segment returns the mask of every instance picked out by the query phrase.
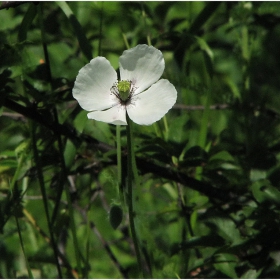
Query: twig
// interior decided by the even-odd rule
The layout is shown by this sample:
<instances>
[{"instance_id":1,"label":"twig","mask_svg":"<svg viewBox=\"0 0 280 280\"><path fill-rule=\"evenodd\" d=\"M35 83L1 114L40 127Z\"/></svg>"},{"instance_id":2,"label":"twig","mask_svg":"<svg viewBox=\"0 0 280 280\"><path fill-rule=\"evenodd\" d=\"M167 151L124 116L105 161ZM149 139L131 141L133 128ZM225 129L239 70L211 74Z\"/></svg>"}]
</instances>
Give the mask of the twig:
<instances>
[{"instance_id":1,"label":"twig","mask_svg":"<svg viewBox=\"0 0 280 280\"><path fill-rule=\"evenodd\" d=\"M189 105L179 104L175 104L173 107L173 109L181 109L190 111L199 110L203 110L206 108L202 105ZM210 108L211 110L215 110L228 109L230 106L227 104L214 104L216 105L211 105Z\"/></svg>"}]
</instances>

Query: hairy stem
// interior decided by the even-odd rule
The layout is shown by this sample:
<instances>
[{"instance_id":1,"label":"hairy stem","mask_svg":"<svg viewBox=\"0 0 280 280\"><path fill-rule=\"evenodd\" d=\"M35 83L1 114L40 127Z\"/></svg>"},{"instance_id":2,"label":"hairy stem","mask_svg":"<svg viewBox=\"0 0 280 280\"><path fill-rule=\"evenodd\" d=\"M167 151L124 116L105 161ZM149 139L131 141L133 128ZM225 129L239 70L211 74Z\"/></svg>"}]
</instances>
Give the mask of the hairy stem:
<instances>
[{"instance_id":1,"label":"hairy stem","mask_svg":"<svg viewBox=\"0 0 280 280\"><path fill-rule=\"evenodd\" d=\"M140 272L143 273L142 266L141 256L138 241L137 235L134 222L133 198L133 191L132 187L133 175L133 164L135 164L135 160L134 156L133 145L132 132L131 121L127 114L127 140L128 156L127 167L128 177L127 188L128 186L127 194L127 198L128 208L129 218L131 233L134 245L136 255L139 269Z\"/></svg>"}]
</instances>

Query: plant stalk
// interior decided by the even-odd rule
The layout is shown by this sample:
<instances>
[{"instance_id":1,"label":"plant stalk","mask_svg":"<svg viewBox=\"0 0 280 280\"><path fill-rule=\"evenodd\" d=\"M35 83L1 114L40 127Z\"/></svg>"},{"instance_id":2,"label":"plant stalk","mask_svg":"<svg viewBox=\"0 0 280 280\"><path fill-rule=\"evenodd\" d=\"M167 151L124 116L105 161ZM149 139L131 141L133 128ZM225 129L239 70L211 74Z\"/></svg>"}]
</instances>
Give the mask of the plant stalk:
<instances>
[{"instance_id":1,"label":"plant stalk","mask_svg":"<svg viewBox=\"0 0 280 280\"><path fill-rule=\"evenodd\" d=\"M127 126L127 147L128 151L127 170L128 174L127 189L127 199L128 209L130 228L133 241L139 269L140 273L143 274L142 264L140 251L138 241L137 235L134 222L134 218L135 214L133 208L133 191L132 187L133 175L133 163L135 163L134 153L133 146L133 142L131 122L127 114L127 117L126 115L128 125Z\"/></svg>"}]
</instances>

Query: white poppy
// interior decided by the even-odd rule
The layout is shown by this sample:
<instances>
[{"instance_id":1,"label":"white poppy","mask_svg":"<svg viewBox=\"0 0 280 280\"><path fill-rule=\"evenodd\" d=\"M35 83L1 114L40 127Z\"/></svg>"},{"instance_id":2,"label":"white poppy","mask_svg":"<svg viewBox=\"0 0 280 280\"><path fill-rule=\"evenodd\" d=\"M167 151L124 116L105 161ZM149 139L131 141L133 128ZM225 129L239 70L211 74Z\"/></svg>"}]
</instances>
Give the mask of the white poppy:
<instances>
[{"instance_id":1,"label":"white poppy","mask_svg":"<svg viewBox=\"0 0 280 280\"><path fill-rule=\"evenodd\" d=\"M126 112L131 120L140 125L150 125L163 117L172 107L176 101L177 97L177 92L174 86L168 80L164 79L159 80L164 70L165 65L162 53L157 49L151 46L143 45L138 45L135 47L125 51L120 58L119 63L120 76L121 80L118 81L116 72L107 59L103 57L97 57L91 60L90 63L81 68L76 79L73 90L73 96L84 110L90 111L87 115L89 119L93 119L117 125L127 125L126 118Z\"/></svg>"}]
</instances>

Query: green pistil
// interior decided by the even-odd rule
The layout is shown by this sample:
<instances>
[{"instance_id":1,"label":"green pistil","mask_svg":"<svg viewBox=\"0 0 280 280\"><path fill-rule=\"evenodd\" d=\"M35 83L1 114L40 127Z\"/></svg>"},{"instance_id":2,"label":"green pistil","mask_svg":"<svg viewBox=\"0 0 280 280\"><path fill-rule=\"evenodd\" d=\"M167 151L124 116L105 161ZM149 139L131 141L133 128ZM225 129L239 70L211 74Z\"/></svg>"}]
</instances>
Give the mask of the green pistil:
<instances>
[{"instance_id":1,"label":"green pistil","mask_svg":"<svg viewBox=\"0 0 280 280\"><path fill-rule=\"evenodd\" d=\"M130 95L131 82L129 81L128 81L122 80L124 81L119 81L117 85L118 90L119 92L119 96L122 101L127 101Z\"/></svg>"}]
</instances>

